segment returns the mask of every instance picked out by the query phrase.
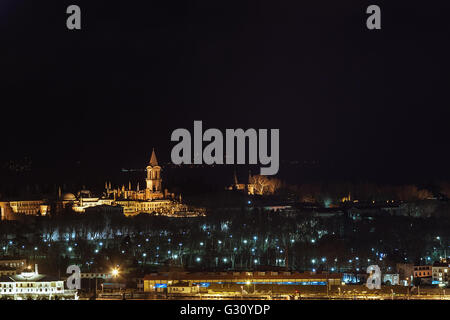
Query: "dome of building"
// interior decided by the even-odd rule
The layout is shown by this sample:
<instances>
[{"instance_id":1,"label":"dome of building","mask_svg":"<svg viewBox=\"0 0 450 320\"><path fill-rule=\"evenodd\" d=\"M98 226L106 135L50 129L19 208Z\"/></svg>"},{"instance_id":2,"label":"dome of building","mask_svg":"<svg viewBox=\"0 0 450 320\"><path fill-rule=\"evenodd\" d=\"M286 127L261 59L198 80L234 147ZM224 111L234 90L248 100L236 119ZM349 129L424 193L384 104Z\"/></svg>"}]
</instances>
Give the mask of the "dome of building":
<instances>
[{"instance_id":1,"label":"dome of building","mask_svg":"<svg viewBox=\"0 0 450 320\"><path fill-rule=\"evenodd\" d=\"M63 196L63 200L66 201L75 201L76 199L75 195L71 193L65 193Z\"/></svg>"}]
</instances>

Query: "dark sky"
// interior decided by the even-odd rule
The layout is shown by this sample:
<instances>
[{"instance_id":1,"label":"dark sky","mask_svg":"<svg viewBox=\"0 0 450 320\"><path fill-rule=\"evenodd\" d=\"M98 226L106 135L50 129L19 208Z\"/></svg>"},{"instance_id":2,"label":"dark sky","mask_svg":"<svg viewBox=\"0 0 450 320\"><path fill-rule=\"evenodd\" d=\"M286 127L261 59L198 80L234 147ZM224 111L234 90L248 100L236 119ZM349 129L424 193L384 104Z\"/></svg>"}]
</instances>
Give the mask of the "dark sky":
<instances>
[{"instance_id":1,"label":"dark sky","mask_svg":"<svg viewBox=\"0 0 450 320\"><path fill-rule=\"evenodd\" d=\"M448 179L449 97L449 38L448 7L437 1L216 1L48 1L2 0L0 4L0 40L1 114L0 131L2 135L1 161L30 156L38 168L67 167L78 160L92 168L102 165L105 170L123 167L142 167L149 157L153 146L157 148L160 159L168 161L171 147L170 134L174 129L182 127L192 130L193 120L203 120L205 127L232 128L280 128L282 160L316 160L328 167L329 175L346 173L361 178L386 177ZM368 31L365 25L367 5L379 4L382 10L382 30ZM66 6L78 4L82 11L82 31L66 30Z\"/></svg>"}]
</instances>

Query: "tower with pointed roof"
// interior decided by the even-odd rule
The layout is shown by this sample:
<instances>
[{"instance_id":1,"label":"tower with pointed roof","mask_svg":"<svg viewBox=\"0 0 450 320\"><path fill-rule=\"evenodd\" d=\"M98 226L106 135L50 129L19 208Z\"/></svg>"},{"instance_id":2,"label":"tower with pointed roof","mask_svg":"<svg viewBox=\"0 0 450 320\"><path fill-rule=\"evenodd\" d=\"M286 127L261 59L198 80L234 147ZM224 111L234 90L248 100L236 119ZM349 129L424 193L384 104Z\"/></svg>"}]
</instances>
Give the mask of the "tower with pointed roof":
<instances>
[{"instance_id":1,"label":"tower with pointed roof","mask_svg":"<svg viewBox=\"0 0 450 320\"><path fill-rule=\"evenodd\" d=\"M236 169L234 169L234 178L233 176L234 181L233 181L235 186L239 185L238 184L238 180L237 176Z\"/></svg>"},{"instance_id":2,"label":"tower with pointed roof","mask_svg":"<svg viewBox=\"0 0 450 320\"><path fill-rule=\"evenodd\" d=\"M161 193L162 187L161 171L161 167L158 164L158 163L154 149L153 148L149 164L146 168L147 174L146 182L147 190L150 193Z\"/></svg>"}]
</instances>

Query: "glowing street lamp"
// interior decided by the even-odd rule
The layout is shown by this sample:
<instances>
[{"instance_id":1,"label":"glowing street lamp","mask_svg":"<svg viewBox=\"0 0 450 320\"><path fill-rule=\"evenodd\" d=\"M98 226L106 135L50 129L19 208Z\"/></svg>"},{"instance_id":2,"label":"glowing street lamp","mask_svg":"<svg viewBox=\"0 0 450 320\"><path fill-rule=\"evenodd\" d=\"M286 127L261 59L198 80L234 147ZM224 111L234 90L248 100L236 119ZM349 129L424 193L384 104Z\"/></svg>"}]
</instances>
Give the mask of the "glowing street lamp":
<instances>
[{"instance_id":1,"label":"glowing street lamp","mask_svg":"<svg viewBox=\"0 0 450 320\"><path fill-rule=\"evenodd\" d=\"M113 277L117 277L119 274L119 270L117 268L113 268L115 269L112 269L111 273Z\"/></svg>"}]
</instances>

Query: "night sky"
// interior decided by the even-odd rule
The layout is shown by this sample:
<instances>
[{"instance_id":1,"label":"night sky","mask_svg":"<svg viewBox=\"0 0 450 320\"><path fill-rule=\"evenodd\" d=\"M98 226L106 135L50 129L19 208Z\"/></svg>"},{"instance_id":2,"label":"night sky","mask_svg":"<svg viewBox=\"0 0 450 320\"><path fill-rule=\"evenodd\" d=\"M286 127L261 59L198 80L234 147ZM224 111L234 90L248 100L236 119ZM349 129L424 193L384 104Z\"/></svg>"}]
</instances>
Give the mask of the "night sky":
<instances>
[{"instance_id":1,"label":"night sky","mask_svg":"<svg viewBox=\"0 0 450 320\"><path fill-rule=\"evenodd\" d=\"M110 173L123 167L142 168L155 147L162 162L170 160L170 133L177 128L193 129L193 120L203 120L204 128L280 128L280 175L292 169L286 164L292 160L319 162L326 177L420 181L449 178L449 49L450 33L448 5L435 1L184 1L41 1L1 0L0 5L1 150L0 158L2 162L27 156L33 159L33 170L45 169L55 176L80 162L95 174L96 167ZM71 4L80 5L82 12L82 31L66 30L66 7ZM382 30L370 31L366 28L366 9L369 4L379 4L382 11Z\"/></svg>"}]
</instances>

